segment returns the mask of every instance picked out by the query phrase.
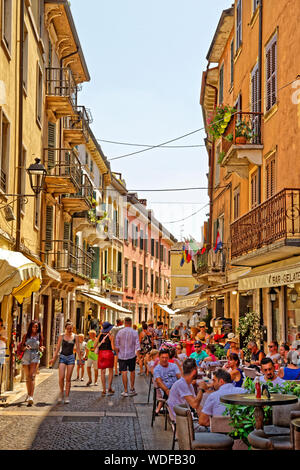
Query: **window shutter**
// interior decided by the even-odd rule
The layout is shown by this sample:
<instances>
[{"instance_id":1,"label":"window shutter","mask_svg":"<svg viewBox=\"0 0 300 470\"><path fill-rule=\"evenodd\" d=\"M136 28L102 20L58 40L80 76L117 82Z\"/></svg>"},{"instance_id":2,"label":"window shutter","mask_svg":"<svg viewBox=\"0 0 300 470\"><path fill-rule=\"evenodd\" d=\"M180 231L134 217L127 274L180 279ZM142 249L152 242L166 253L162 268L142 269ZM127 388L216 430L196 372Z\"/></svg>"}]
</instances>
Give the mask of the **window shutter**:
<instances>
[{"instance_id":1,"label":"window shutter","mask_svg":"<svg viewBox=\"0 0 300 470\"><path fill-rule=\"evenodd\" d=\"M257 206L258 204L258 172L256 171L251 177L251 208L253 208Z\"/></svg>"},{"instance_id":2,"label":"window shutter","mask_svg":"<svg viewBox=\"0 0 300 470\"><path fill-rule=\"evenodd\" d=\"M242 0L239 0L237 4L236 13L236 50L238 50L242 43Z\"/></svg>"},{"instance_id":3,"label":"window shutter","mask_svg":"<svg viewBox=\"0 0 300 470\"><path fill-rule=\"evenodd\" d=\"M63 238L64 242L63 244L63 248L67 250L69 247L69 243L67 242L71 240L71 228L70 223L66 222L64 222L64 229Z\"/></svg>"},{"instance_id":4,"label":"window shutter","mask_svg":"<svg viewBox=\"0 0 300 470\"><path fill-rule=\"evenodd\" d=\"M234 79L234 42L232 39L231 46L231 53L230 51L231 56L230 60L231 66L231 85L233 85Z\"/></svg>"},{"instance_id":5,"label":"window shutter","mask_svg":"<svg viewBox=\"0 0 300 470\"><path fill-rule=\"evenodd\" d=\"M267 199L271 197L275 194L276 187L275 180L275 158L272 158L267 162L266 167L266 197Z\"/></svg>"},{"instance_id":6,"label":"window shutter","mask_svg":"<svg viewBox=\"0 0 300 470\"><path fill-rule=\"evenodd\" d=\"M276 105L277 99L277 36L275 36L270 42L266 49L266 111L270 110L275 103Z\"/></svg>"},{"instance_id":7,"label":"window shutter","mask_svg":"<svg viewBox=\"0 0 300 470\"><path fill-rule=\"evenodd\" d=\"M46 206L46 229L45 238L46 242L45 245L45 249L46 251L50 251L52 250L53 230L53 206Z\"/></svg>"},{"instance_id":8,"label":"window shutter","mask_svg":"<svg viewBox=\"0 0 300 470\"><path fill-rule=\"evenodd\" d=\"M92 263L91 272L91 278L94 279L99 279L99 275L100 257L100 248L98 247L93 247L94 255L94 259Z\"/></svg>"},{"instance_id":9,"label":"window shutter","mask_svg":"<svg viewBox=\"0 0 300 470\"><path fill-rule=\"evenodd\" d=\"M221 105L223 104L224 88L224 65L222 65L221 69L220 67L219 78L219 105Z\"/></svg>"},{"instance_id":10,"label":"window shutter","mask_svg":"<svg viewBox=\"0 0 300 470\"><path fill-rule=\"evenodd\" d=\"M48 122L48 160L47 165L49 170L55 166L55 156L56 140L56 124L54 124L50 122Z\"/></svg>"}]
</instances>

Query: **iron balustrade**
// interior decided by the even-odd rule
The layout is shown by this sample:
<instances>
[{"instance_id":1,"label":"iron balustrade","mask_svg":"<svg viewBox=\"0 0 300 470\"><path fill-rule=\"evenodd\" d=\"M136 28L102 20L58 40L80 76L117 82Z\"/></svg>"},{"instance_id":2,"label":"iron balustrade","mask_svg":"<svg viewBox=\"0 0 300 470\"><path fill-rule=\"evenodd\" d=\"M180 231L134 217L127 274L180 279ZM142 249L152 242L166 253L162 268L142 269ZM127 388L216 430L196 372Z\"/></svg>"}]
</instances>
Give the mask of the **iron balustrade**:
<instances>
[{"instance_id":1,"label":"iron balustrade","mask_svg":"<svg viewBox=\"0 0 300 470\"><path fill-rule=\"evenodd\" d=\"M82 176L81 164L79 159L74 151L69 149L53 148L44 148L44 162L48 172L48 176L65 177L71 178L79 190L81 186Z\"/></svg>"},{"instance_id":2,"label":"iron balustrade","mask_svg":"<svg viewBox=\"0 0 300 470\"><path fill-rule=\"evenodd\" d=\"M238 145L241 143L237 140L238 138L238 129L247 134L246 145L262 145L262 113L244 112L240 112L233 115L222 137L222 150L226 155L232 146L233 145Z\"/></svg>"},{"instance_id":3,"label":"iron balustrade","mask_svg":"<svg viewBox=\"0 0 300 470\"><path fill-rule=\"evenodd\" d=\"M90 112L83 106L74 106L74 113L72 116L68 116L64 117L63 122L63 128L66 130L78 130L82 131L84 137L87 142L89 138L89 124L93 121Z\"/></svg>"},{"instance_id":4,"label":"iron balustrade","mask_svg":"<svg viewBox=\"0 0 300 470\"><path fill-rule=\"evenodd\" d=\"M222 250L218 250L216 253L213 248L207 248L205 252L201 254L196 255L196 271L198 275L209 273L221 273L225 272L226 264L226 253L227 249L223 247Z\"/></svg>"},{"instance_id":5,"label":"iron balustrade","mask_svg":"<svg viewBox=\"0 0 300 470\"><path fill-rule=\"evenodd\" d=\"M55 269L59 271L64 271L81 277L90 279L92 271L92 263L94 259L92 254L81 248L70 240L44 240L43 243L52 248L44 251L45 258L45 262L50 265Z\"/></svg>"},{"instance_id":6,"label":"iron balustrade","mask_svg":"<svg viewBox=\"0 0 300 470\"><path fill-rule=\"evenodd\" d=\"M112 281L112 285L118 287L118 288L122 288L123 282L123 277L122 273L111 271L110 270L108 274Z\"/></svg>"},{"instance_id":7,"label":"iron balustrade","mask_svg":"<svg viewBox=\"0 0 300 470\"><path fill-rule=\"evenodd\" d=\"M244 255L252 251L271 244L279 240L290 239L300 240L300 189L284 189L273 196L231 224L231 257L234 258Z\"/></svg>"},{"instance_id":8,"label":"iron balustrade","mask_svg":"<svg viewBox=\"0 0 300 470\"><path fill-rule=\"evenodd\" d=\"M73 105L75 106L77 98L77 87L71 69L67 68L46 68L46 95L50 96L63 97L69 98Z\"/></svg>"}]
</instances>

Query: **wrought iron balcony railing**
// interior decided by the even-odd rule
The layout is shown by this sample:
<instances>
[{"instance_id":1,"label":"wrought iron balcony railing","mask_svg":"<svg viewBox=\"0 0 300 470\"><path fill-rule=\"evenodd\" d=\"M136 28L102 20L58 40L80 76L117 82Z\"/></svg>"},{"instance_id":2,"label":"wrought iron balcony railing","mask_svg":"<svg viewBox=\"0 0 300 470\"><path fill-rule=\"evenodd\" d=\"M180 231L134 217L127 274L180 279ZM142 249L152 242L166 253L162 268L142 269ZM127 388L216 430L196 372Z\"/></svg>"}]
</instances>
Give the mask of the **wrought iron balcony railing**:
<instances>
[{"instance_id":1,"label":"wrought iron balcony railing","mask_svg":"<svg viewBox=\"0 0 300 470\"><path fill-rule=\"evenodd\" d=\"M122 273L111 271L108 274L111 279L113 287L114 286L120 288L122 288L123 282L123 277Z\"/></svg>"},{"instance_id":2,"label":"wrought iron balcony railing","mask_svg":"<svg viewBox=\"0 0 300 470\"><path fill-rule=\"evenodd\" d=\"M69 98L75 107L76 102L77 88L71 69L67 68L46 68L46 96L62 97Z\"/></svg>"},{"instance_id":3,"label":"wrought iron balcony railing","mask_svg":"<svg viewBox=\"0 0 300 470\"><path fill-rule=\"evenodd\" d=\"M262 145L262 113L242 112L233 115L223 135L222 142L222 151L226 154L230 149L232 145L239 145L243 144L248 145Z\"/></svg>"},{"instance_id":4,"label":"wrought iron balcony railing","mask_svg":"<svg viewBox=\"0 0 300 470\"><path fill-rule=\"evenodd\" d=\"M73 133L73 139L76 139L75 133L81 133L86 142L88 141L89 137L89 125L92 121L92 117L89 110L83 106L75 106L73 115L64 117L63 121L63 125L64 131L66 131L72 136Z\"/></svg>"},{"instance_id":5,"label":"wrought iron balcony railing","mask_svg":"<svg viewBox=\"0 0 300 470\"><path fill-rule=\"evenodd\" d=\"M265 246L270 245L279 240L291 239L295 245L300 238L300 189L284 189L267 200L231 224L231 257L233 258L241 256Z\"/></svg>"},{"instance_id":6,"label":"wrought iron balcony railing","mask_svg":"<svg viewBox=\"0 0 300 470\"><path fill-rule=\"evenodd\" d=\"M45 253L45 261L58 271L64 271L85 278L90 279L91 275L93 256L89 253L78 246L69 240L44 240L45 248L44 255Z\"/></svg>"},{"instance_id":7,"label":"wrought iron balcony railing","mask_svg":"<svg viewBox=\"0 0 300 470\"><path fill-rule=\"evenodd\" d=\"M45 148L44 151L44 159L45 165L48 171L48 176L59 177L63 177L72 179L78 188L78 190L81 186L82 173L80 161L74 151L69 149L53 148Z\"/></svg>"}]
</instances>

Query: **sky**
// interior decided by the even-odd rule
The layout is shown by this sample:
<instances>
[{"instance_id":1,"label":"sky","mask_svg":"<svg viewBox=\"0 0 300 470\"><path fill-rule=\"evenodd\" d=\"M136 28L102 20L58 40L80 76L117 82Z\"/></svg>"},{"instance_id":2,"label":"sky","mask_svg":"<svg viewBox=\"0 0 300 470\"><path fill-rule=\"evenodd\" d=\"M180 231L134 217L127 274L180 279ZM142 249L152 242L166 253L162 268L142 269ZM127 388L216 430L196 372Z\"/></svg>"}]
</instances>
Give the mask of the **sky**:
<instances>
[{"instance_id":1,"label":"sky","mask_svg":"<svg viewBox=\"0 0 300 470\"><path fill-rule=\"evenodd\" d=\"M156 218L179 240L192 237L201 242L201 229L209 211L208 189L201 190L168 192L148 192L147 189L154 189L207 187L208 158L204 143L205 134L203 130L169 145L203 145L195 148L158 148L121 159L109 160L116 157L138 151L145 148L107 143L103 140L154 146L203 128L202 111L199 103L202 73L207 67L206 56L223 9L230 8L232 1L227 0L98 0L71 0L71 9L91 78L90 82L84 84L77 103L90 109L93 117L92 129L111 165L112 171L122 173L129 191L138 192L139 199L147 199L148 208L153 209Z\"/></svg>"}]
</instances>

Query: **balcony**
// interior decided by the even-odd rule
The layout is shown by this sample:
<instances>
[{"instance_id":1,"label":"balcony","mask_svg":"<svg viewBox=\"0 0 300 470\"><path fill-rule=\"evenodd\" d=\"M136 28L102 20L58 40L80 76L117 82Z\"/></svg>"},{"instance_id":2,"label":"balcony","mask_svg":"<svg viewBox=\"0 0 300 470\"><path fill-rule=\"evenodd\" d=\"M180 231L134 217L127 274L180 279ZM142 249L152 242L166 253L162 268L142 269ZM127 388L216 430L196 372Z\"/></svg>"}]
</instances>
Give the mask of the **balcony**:
<instances>
[{"instance_id":1,"label":"balcony","mask_svg":"<svg viewBox=\"0 0 300 470\"><path fill-rule=\"evenodd\" d=\"M60 273L63 281L68 281L77 276L76 282L81 282L81 280L87 280L91 279L91 275L93 256L89 253L79 247L70 240L49 240L43 241L45 248L45 262L48 264Z\"/></svg>"},{"instance_id":2,"label":"balcony","mask_svg":"<svg viewBox=\"0 0 300 470\"><path fill-rule=\"evenodd\" d=\"M70 194L63 194L61 202L65 211L72 215L77 212L89 211L92 207L93 193L93 188L92 184L86 174L81 172L79 192L73 194L69 193Z\"/></svg>"},{"instance_id":3,"label":"balcony","mask_svg":"<svg viewBox=\"0 0 300 470\"><path fill-rule=\"evenodd\" d=\"M111 281L111 286L117 288L122 288L123 284L123 277L122 273L111 271L109 271L108 276L110 277Z\"/></svg>"},{"instance_id":4,"label":"balcony","mask_svg":"<svg viewBox=\"0 0 300 470\"><path fill-rule=\"evenodd\" d=\"M214 249L210 248L204 254L200 254L196 256L195 269L193 275L199 282L210 285L222 283L225 281L226 250L224 247L222 251L215 253Z\"/></svg>"},{"instance_id":5,"label":"balcony","mask_svg":"<svg viewBox=\"0 0 300 470\"><path fill-rule=\"evenodd\" d=\"M44 150L44 161L48 172L45 181L46 188L47 192L53 194L54 196L68 193L73 194L79 192L81 185L81 174L82 174L80 162L75 152L68 149L60 149L48 148Z\"/></svg>"},{"instance_id":6,"label":"balcony","mask_svg":"<svg viewBox=\"0 0 300 470\"><path fill-rule=\"evenodd\" d=\"M291 257L291 256L300 255L300 189L284 189L261 204L231 224L231 254L232 264L237 265L257 266L270 262Z\"/></svg>"},{"instance_id":7,"label":"balcony","mask_svg":"<svg viewBox=\"0 0 300 470\"><path fill-rule=\"evenodd\" d=\"M262 113L251 113L241 112L238 114L234 114L229 123L222 138L222 147L223 157L221 166L226 167L229 173L234 172L243 178L248 178L250 164L258 165L262 165L263 155L262 130Z\"/></svg>"},{"instance_id":8,"label":"balcony","mask_svg":"<svg viewBox=\"0 0 300 470\"><path fill-rule=\"evenodd\" d=\"M87 143L89 139L89 124L93 121L90 112L83 106L75 106L72 116L68 116L63 119L63 131L64 141L68 143L71 147L82 144Z\"/></svg>"},{"instance_id":9,"label":"balcony","mask_svg":"<svg viewBox=\"0 0 300 470\"><path fill-rule=\"evenodd\" d=\"M66 116L74 115L74 110L76 101L77 87L71 71L69 68L46 68L46 109L49 117L56 120Z\"/></svg>"}]
</instances>

